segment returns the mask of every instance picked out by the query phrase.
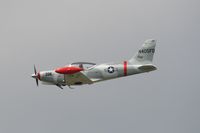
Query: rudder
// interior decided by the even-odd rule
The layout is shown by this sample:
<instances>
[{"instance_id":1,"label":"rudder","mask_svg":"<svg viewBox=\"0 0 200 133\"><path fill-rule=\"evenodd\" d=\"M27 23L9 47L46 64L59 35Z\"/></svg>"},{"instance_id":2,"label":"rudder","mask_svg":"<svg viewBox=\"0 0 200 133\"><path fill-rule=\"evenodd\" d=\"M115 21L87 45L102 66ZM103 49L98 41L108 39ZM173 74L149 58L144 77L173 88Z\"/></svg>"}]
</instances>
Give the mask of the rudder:
<instances>
[{"instance_id":1,"label":"rudder","mask_svg":"<svg viewBox=\"0 0 200 133\"><path fill-rule=\"evenodd\" d=\"M152 39L148 39L150 40L146 40L143 45L142 47L134 57L129 60L129 63L134 64L147 64L152 63L153 59L153 56L155 52L156 42L156 40Z\"/></svg>"}]
</instances>

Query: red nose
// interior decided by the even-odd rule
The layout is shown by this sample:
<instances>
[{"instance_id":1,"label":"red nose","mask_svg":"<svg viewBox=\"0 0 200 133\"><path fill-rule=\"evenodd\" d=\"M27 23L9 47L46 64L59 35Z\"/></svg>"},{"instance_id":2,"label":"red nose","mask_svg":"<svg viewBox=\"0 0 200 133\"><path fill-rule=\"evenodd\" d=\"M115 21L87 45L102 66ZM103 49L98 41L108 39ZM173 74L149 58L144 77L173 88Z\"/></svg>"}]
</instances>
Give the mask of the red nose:
<instances>
[{"instance_id":1,"label":"red nose","mask_svg":"<svg viewBox=\"0 0 200 133\"><path fill-rule=\"evenodd\" d=\"M37 73L37 77L40 81L41 79L40 72Z\"/></svg>"},{"instance_id":2,"label":"red nose","mask_svg":"<svg viewBox=\"0 0 200 133\"><path fill-rule=\"evenodd\" d=\"M61 74L73 74L79 72L83 70L82 68L76 67L70 66L72 67L66 67L58 68L54 71Z\"/></svg>"}]
</instances>

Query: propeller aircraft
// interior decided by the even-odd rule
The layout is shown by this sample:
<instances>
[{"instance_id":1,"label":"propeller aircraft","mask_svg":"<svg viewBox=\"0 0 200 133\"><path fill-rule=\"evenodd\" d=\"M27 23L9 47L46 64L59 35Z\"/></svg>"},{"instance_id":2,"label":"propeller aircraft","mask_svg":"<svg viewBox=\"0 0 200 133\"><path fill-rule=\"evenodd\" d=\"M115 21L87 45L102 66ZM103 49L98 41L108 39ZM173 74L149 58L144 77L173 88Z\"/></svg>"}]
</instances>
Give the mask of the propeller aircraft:
<instances>
[{"instance_id":1,"label":"propeller aircraft","mask_svg":"<svg viewBox=\"0 0 200 133\"><path fill-rule=\"evenodd\" d=\"M152 62L153 60L153 56L155 52L156 40L152 39L151 39L145 41L141 48L130 60L121 62L122 63L108 63L98 64L87 62L76 62L63 67L57 68L53 70L43 71L37 72L35 65L34 68L34 74L32 74L32 79L33 77L36 81L37 87L39 84L39 80L43 83L41 84L50 85L55 85L62 89L63 89L63 86L69 86L69 87L77 85L91 84L102 81L118 78L132 75L137 74L153 71L157 69L155 65L154 66Z\"/></svg>"}]
</instances>

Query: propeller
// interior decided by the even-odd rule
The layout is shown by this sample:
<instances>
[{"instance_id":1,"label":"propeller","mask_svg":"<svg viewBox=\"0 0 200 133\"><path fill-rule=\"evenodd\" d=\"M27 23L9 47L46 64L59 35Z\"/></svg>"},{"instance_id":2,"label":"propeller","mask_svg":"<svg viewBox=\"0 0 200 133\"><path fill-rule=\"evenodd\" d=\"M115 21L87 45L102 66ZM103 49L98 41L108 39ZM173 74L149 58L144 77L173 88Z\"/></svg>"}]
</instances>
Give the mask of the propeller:
<instances>
[{"instance_id":1,"label":"propeller","mask_svg":"<svg viewBox=\"0 0 200 133\"><path fill-rule=\"evenodd\" d=\"M40 75L37 71L35 65L34 66L34 74L31 76L36 79L36 85L39 86L38 80L40 76Z\"/></svg>"}]
</instances>

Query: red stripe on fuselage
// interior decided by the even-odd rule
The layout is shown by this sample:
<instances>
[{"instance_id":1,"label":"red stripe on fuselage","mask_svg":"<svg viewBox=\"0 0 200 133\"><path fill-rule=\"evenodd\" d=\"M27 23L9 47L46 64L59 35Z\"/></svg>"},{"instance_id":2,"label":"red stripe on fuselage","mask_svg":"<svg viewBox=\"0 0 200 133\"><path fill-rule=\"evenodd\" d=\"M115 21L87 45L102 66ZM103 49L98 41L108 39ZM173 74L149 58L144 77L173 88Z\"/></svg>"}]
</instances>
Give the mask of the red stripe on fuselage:
<instances>
[{"instance_id":1,"label":"red stripe on fuselage","mask_svg":"<svg viewBox=\"0 0 200 133\"><path fill-rule=\"evenodd\" d=\"M127 76L127 61L124 61L124 76Z\"/></svg>"}]
</instances>

